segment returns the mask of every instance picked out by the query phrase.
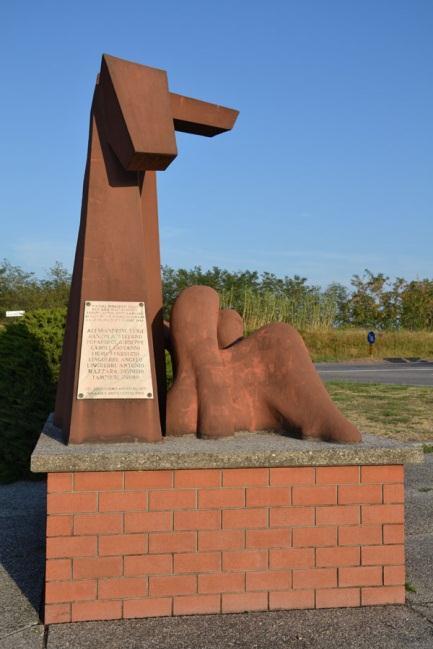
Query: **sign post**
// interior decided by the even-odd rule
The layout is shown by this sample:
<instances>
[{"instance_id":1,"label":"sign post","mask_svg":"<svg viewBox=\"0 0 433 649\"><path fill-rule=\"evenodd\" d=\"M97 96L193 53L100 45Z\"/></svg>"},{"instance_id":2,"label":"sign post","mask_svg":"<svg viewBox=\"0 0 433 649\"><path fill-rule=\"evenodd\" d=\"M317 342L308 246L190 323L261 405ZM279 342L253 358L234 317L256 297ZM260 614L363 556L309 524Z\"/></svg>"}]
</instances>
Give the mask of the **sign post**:
<instances>
[{"instance_id":1,"label":"sign post","mask_svg":"<svg viewBox=\"0 0 433 649\"><path fill-rule=\"evenodd\" d=\"M373 346L376 340L376 336L374 332L373 331L369 331L367 335L367 340L369 344L369 356L371 357L373 354Z\"/></svg>"}]
</instances>

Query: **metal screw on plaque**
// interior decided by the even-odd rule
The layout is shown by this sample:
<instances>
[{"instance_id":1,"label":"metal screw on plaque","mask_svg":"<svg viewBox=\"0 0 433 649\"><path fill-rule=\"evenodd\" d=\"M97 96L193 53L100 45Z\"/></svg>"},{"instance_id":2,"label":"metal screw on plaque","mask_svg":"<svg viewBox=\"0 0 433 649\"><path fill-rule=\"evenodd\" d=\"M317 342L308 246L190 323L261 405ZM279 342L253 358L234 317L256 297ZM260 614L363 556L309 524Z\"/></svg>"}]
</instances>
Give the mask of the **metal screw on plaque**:
<instances>
[{"instance_id":1,"label":"metal screw on plaque","mask_svg":"<svg viewBox=\"0 0 433 649\"><path fill-rule=\"evenodd\" d=\"M140 307L143 307L144 305L143 301L142 303L141 301L139 304Z\"/></svg>"},{"instance_id":2,"label":"metal screw on plaque","mask_svg":"<svg viewBox=\"0 0 433 649\"><path fill-rule=\"evenodd\" d=\"M86 306L91 306L91 302L86 302Z\"/></svg>"},{"instance_id":3,"label":"metal screw on plaque","mask_svg":"<svg viewBox=\"0 0 433 649\"><path fill-rule=\"evenodd\" d=\"M84 399L84 395L83 393L79 393L78 396L78 398L82 399L83 397Z\"/></svg>"},{"instance_id":4,"label":"metal screw on plaque","mask_svg":"<svg viewBox=\"0 0 433 649\"><path fill-rule=\"evenodd\" d=\"M152 398L153 394L152 396L152 393L148 392L150 393L147 393L147 397L150 398Z\"/></svg>"}]
</instances>

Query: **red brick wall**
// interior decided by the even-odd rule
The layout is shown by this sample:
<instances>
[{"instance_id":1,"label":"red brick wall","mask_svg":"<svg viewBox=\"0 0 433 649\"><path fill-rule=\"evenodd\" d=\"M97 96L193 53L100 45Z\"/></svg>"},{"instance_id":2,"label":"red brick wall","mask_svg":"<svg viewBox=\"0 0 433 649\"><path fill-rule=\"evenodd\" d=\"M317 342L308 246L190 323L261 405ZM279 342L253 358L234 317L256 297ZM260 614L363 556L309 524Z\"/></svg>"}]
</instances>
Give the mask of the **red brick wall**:
<instances>
[{"instance_id":1,"label":"red brick wall","mask_svg":"<svg viewBox=\"0 0 433 649\"><path fill-rule=\"evenodd\" d=\"M48 475L48 497L45 623L88 620L278 609L352 606L404 603L404 507L403 466L361 466L105 472L93 473L53 473Z\"/></svg>"}]
</instances>

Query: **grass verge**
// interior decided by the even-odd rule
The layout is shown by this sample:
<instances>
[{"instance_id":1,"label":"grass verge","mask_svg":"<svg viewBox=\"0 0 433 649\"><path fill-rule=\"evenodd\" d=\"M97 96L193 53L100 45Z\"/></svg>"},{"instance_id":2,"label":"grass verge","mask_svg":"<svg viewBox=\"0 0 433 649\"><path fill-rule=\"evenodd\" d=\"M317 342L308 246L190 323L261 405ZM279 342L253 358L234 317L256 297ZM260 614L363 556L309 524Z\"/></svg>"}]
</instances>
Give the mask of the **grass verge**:
<instances>
[{"instance_id":1,"label":"grass verge","mask_svg":"<svg viewBox=\"0 0 433 649\"><path fill-rule=\"evenodd\" d=\"M421 387L380 384L368 384L344 382L326 382L326 387L332 399L344 414L363 432L375 434L404 441L432 442L433 438L433 389L428 387ZM433 445L425 444L425 450L433 449Z\"/></svg>"},{"instance_id":2,"label":"grass verge","mask_svg":"<svg viewBox=\"0 0 433 649\"><path fill-rule=\"evenodd\" d=\"M369 358L369 346L367 342L367 330L355 329L327 329L329 330L306 331L301 332L306 345L314 362L329 361L340 361ZM376 332L376 342L373 347L373 354L372 358L377 360L392 357L417 358L433 358L433 332L429 331L390 331Z\"/></svg>"}]
</instances>

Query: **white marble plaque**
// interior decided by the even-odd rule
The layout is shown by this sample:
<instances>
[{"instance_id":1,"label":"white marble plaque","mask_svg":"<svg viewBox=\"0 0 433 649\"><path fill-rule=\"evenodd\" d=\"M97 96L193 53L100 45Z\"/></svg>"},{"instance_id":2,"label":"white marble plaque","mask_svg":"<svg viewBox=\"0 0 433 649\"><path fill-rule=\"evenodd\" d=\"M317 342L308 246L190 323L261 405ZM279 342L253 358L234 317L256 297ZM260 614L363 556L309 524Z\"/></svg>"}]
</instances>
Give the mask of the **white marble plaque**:
<instances>
[{"instance_id":1,"label":"white marble plaque","mask_svg":"<svg viewBox=\"0 0 433 649\"><path fill-rule=\"evenodd\" d=\"M143 302L99 301L85 301L77 399L153 399L153 390L146 320L145 307Z\"/></svg>"}]
</instances>

